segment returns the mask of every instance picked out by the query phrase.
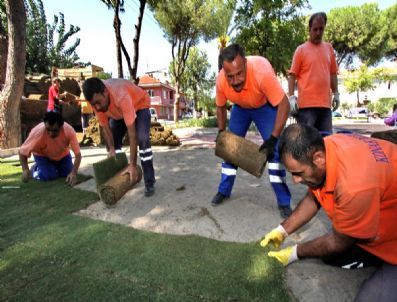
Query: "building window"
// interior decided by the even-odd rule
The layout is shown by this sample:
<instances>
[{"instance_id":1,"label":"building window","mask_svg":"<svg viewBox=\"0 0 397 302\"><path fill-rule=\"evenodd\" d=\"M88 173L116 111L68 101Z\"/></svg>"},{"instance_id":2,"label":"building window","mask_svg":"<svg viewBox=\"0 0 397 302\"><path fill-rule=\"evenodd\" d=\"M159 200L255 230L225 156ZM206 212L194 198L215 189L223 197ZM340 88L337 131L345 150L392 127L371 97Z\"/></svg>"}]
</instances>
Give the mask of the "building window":
<instances>
[{"instance_id":1,"label":"building window","mask_svg":"<svg viewBox=\"0 0 397 302\"><path fill-rule=\"evenodd\" d=\"M154 97L154 90L153 89L149 89L148 92L148 93L150 97Z\"/></svg>"},{"instance_id":2,"label":"building window","mask_svg":"<svg viewBox=\"0 0 397 302\"><path fill-rule=\"evenodd\" d=\"M163 99L167 99L167 91L165 90L163 90Z\"/></svg>"}]
</instances>

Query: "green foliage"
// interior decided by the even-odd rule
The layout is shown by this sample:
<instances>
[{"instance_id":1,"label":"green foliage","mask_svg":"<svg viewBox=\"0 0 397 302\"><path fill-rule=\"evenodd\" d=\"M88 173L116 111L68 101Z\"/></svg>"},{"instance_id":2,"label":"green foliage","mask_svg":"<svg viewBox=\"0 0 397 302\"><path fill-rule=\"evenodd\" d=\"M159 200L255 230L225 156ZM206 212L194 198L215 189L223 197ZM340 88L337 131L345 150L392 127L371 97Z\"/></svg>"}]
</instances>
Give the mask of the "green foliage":
<instances>
[{"instance_id":1,"label":"green foliage","mask_svg":"<svg viewBox=\"0 0 397 302\"><path fill-rule=\"evenodd\" d=\"M377 77L377 71L369 70L366 65L362 65L359 70L349 72L349 77L345 80L344 84L348 93L357 93L357 103L359 104L360 100L359 97L359 93L374 89L375 85L374 81Z\"/></svg>"},{"instance_id":2,"label":"green foliage","mask_svg":"<svg viewBox=\"0 0 397 302\"><path fill-rule=\"evenodd\" d=\"M67 46L69 39L75 34L80 31L79 27L72 25L66 30L64 15L60 12L59 17L55 14L53 24L48 24L42 0L25 0L25 4L27 11L27 53L26 72L31 73L37 72L49 74L52 66L63 68L67 68L72 67L78 63L79 58L76 52L76 49L80 43L80 39L76 39L72 46Z\"/></svg>"},{"instance_id":3,"label":"green foliage","mask_svg":"<svg viewBox=\"0 0 397 302\"><path fill-rule=\"evenodd\" d=\"M241 6L237 9L237 13L235 21L237 33L235 41L241 45L246 49L247 54L264 56L270 61L276 73L286 75L291 63L291 59L297 46L304 42L306 34L307 28L304 23L305 19L300 13L300 9L306 7L308 1L304 0L296 0L298 1L286 0L269 1L261 0L241 1Z\"/></svg>"},{"instance_id":4,"label":"green foliage","mask_svg":"<svg viewBox=\"0 0 397 302\"><path fill-rule=\"evenodd\" d=\"M396 4L386 9L384 13L385 19L384 27L386 28L387 36L386 46L385 51L385 55L392 60L396 60L397 58L397 4Z\"/></svg>"},{"instance_id":5,"label":"green foliage","mask_svg":"<svg viewBox=\"0 0 397 302\"><path fill-rule=\"evenodd\" d=\"M5 0L0 0L0 34L4 33L2 32L7 32L7 19L6 15Z\"/></svg>"},{"instance_id":6,"label":"green foliage","mask_svg":"<svg viewBox=\"0 0 397 302\"><path fill-rule=\"evenodd\" d=\"M112 78L112 74L107 72L99 72L97 75L98 78L104 80Z\"/></svg>"},{"instance_id":7,"label":"green foliage","mask_svg":"<svg viewBox=\"0 0 397 302\"><path fill-rule=\"evenodd\" d=\"M209 75L210 65L207 54L195 47L193 47L190 52L189 56L186 62L186 66L185 71L182 75L180 79L180 86L182 91L187 94L189 98L194 100L194 107L196 111L200 108L206 109L211 107L207 103L212 91L215 84L215 74ZM170 74L174 75L173 69L174 65L171 61L170 66ZM175 79L172 75L172 82L175 83Z\"/></svg>"},{"instance_id":8,"label":"green foliage","mask_svg":"<svg viewBox=\"0 0 397 302\"><path fill-rule=\"evenodd\" d=\"M379 9L377 3L370 3L360 6L349 6L333 9L329 12L327 26L325 33L325 40L329 41L333 46L337 54L337 61L339 66L343 61L348 68L353 62L354 55L357 55L365 64L370 66L375 64L381 60L384 56L384 52L386 41L386 32L385 27L386 23L384 15Z\"/></svg>"},{"instance_id":9,"label":"green foliage","mask_svg":"<svg viewBox=\"0 0 397 302\"><path fill-rule=\"evenodd\" d=\"M177 122L175 125L176 128L197 127L201 127L210 128L217 127L217 119L214 117L211 117L207 118L197 118L185 119Z\"/></svg>"},{"instance_id":10,"label":"green foliage","mask_svg":"<svg viewBox=\"0 0 397 302\"><path fill-rule=\"evenodd\" d=\"M371 112L375 112L381 114L379 115L383 116L387 114L392 110L394 105L397 104L397 99L395 98L379 98L378 101L373 104L371 103L370 105L372 106L368 106L368 108Z\"/></svg>"},{"instance_id":11,"label":"green foliage","mask_svg":"<svg viewBox=\"0 0 397 302\"><path fill-rule=\"evenodd\" d=\"M270 301L292 301L283 279L284 268L275 261L265 256L268 250L262 248L256 243L243 244L217 241L195 236L177 236L153 233L91 219L72 214L78 210L86 207L97 199L96 194L71 188L65 184L64 179L44 183L35 181L20 183L20 169L0 162L1 181L3 186L19 186L15 189L0 189L0 286L1 300L8 301Z\"/></svg>"}]
</instances>

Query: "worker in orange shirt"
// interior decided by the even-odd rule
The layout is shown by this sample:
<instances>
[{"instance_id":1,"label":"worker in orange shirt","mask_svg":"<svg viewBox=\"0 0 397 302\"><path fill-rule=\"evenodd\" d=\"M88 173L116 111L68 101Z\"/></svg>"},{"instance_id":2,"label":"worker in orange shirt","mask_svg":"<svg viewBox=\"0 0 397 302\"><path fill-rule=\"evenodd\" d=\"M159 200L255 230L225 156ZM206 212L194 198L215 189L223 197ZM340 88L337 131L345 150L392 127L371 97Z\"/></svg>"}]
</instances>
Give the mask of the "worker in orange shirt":
<instances>
[{"instance_id":1,"label":"worker in orange shirt","mask_svg":"<svg viewBox=\"0 0 397 302\"><path fill-rule=\"evenodd\" d=\"M48 92L48 100L47 111L53 111L60 112L62 115L62 104L64 104L65 103L61 100L66 97L66 92L62 93L62 94L59 92L60 88L61 80L58 78L54 78Z\"/></svg>"},{"instance_id":2,"label":"worker in orange shirt","mask_svg":"<svg viewBox=\"0 0 397 302\"><path fill-rule=\"evenodd\" d=\"M290 110L288 100L268 60L263 57L255 56L245 57L244 49L237 44L233 44L221 50L220 57L222 68L217 77L216 88L217 119L219 132L226 129L226 110L227 100L233 102L229 124L229 131L244 138L252 122L256 125L264 141L260 150L267 153L269 177L271 185L275 193L281 217L286 217L291 213L290 202L291 196L285 180L286 173L279 161L277 146L278 137L285 125ZM217 206L230 196L237 172L237 167L225 161L222 165L221 181L217 193L212 200L212 205Z\"/></svg>"},{"instance_id":3,"label":"worker in orange shirt","mask_svg":"<svg viewBox=\"0 0 397 302\"><path fill-rule=\"evenodd\" d=\"M44 114L43 122L34 127L31 131L28 137L19 149L19 155L22 168L22 181L26 182L31 178L43 181L53 180L60 177L66 177L66 182L72 186L76 184L77 174L81 161L80 147L78 143L74 129L68 123L64 122L60 113L51 111ZM29 171L28 159L33 152L35 163ZM70 146L76 158L72 164L72 158L70 152Z\"/></svg>"},{"instance_id":4,"label":"worker in orange shirt","mask_svg":"<svg viewBox=\"0 0 397 302\"><path fill-rule=\"evenodd\" d=\"M337 77L338 67L336 62L334 50L331 44L322 41L323 35L327 21L327 17L325 13L321 12L312 15L309 20L309 40L297 48L293 57L292 65L289 71L288 84L288 89L289 99L293 113L297 113L297 121L314 127L321 131L324 136L332 133L332 116L331 107L334 112L339 106L339 102L338 81ZM294 95L296 83L298 88L298 98ZM333 99L331 103L331 89L333 93Z\"/></svg>"},{"instance_id":5,"label":"worker in orange shirt","mask_svg":"<svg viewBox=\"0 0 397 302\"><path fill-rule=\"evenodd\" d=\"M84 94L82 88L85 78L82 73L81 73L79 77L78 82L81 92L78 100L81 110L81 119L83 134L85 134L87 129L89 125L89 121L93 115L93 110L89 102L85 99Z\"/></svg>"},{"instance_id":6,"label":"worker in orange shirt","mask_svg":"<svg viewBox=\"0 0 397 302\"><path fill-rule=\"evenodd\" d=\"M88 100L92 107L98 120L104 131L104 137L108 147L109 155L114 156L117 149L121 151L123 136L128 132L130 148L130 163L123 173L129 174L131 182L135 182L137 178L137 143L138 143L145 184L145 196L150 198L155 192L155 175L153 165L153 156L150 141L150 135L151 115L149 110L150 106L150 97L145 91L130 81L122 79L110 79L103 81L94 77L86 80L83 85L83 92L86 100Z\"/></svg>"},{"instance_id":7,"label":"worker in orange shirt","mask_svg":"<svg viewBox=\"0 0 397 302\"><path fill-rule=\"evenodd\" d=\"M374 274L362 284L355 301L397 301L396 290L397 270L397 145L387 141L370 138L357 134L336 134L323 138L315 128L304 124L296 124L288 126L281 135L279 144L280 156L287 169L292 175L294 182L308 186L308 193L300 202L289 218L285 220L276 228L269 232L261 242L262 247L272 242L277 248L288 235L296 231L310 221L322 207L332 222L333 228L331 232L307 242L300 243L277 251L272 251L267 254L275 258L285 266L299 259L311 257L320 257L328 264L348 269L359 268L374 265L378 266Z\"/></svg>"}]
</instances>

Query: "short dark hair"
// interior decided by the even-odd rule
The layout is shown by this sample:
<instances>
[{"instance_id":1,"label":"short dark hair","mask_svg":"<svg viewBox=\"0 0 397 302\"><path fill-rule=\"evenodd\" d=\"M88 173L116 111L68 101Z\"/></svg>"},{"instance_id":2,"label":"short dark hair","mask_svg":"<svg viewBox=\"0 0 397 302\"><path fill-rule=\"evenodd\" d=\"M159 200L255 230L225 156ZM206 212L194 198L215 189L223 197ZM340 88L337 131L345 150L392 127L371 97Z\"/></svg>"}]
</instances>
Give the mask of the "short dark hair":
<instances>
[{"instance_id":1,"label":"short dark hair","mask_svg":"<svg viewBox=\"0 0 397 302\"><path fill-rule=\"evenodd\" d=\"M310 17L309 22L309 28L313 27L312 26L313 21L314 23L314 19L315 19L319 17L323 19L324 21L324 25L328 24L327 23L327 17L326 13L322 12L319 12L315 13Z\"/></svg>"},{"instance_id":2,"label":"short dark hair","mask_svg":"<svg viewBox=\"0 0 397 302\"><path fill-rule=\"evenodd\" d=\"M48 111L50 112L46 112L43 118L43 122L47 123L52 126L53 125L56 123L57 123L59 127L62 127L64 123L64 121L62 115L58 112L52 111Z\"/></svg>"},{"instance_id":3,"label":"short dark hair","mask_svg":"<svg viewBox=\"0 0 397 302\"><path fill-rule=\"evenodd\" d=\"M52 82L54 84L58 82L58 83L62 83L61 82L60 78L57 78L57 77L53 79Z\"/></svg>"},{"instance_id":4,"label":"short dark hair","mask_svg":"<svg viewBox=\"0 0 397 302\"><path fill-rule=\"evenodd\" d=\"M245 51L239 44L235 44L235 43L228 46L221 50L218 60L219 62L219 66L222 66L224 61L231 62L239 55L244 58L245 58Z\"/></svg>"},{"instance_id":5,"label":"short dark hair","mask_svg":"<svg viewBox=\"0 0 397 302\"><path fill-rule=\"evenodd\" d=\"M279 140L279 150L280 158L283 160L288 153L296 160L302 163L312 165L312 157L315 152L320 150L325 152L325 147L324 140L320 133L316 128L303 124L292 124L287 127L282 133Z\"/></svg>"},{"instance_id":6,"label":"short dark hair","mask_svg":"<svg viewBox=\"0 0 397 302\"><path fill-rule=\"evenodd\" d=\"M104 92L106 87L105 86L103 82L99 78L94 77L87 79L83 84L83 93L86 100L91 101L95 93L102 93Z\"/></svg>"}]
</instances>

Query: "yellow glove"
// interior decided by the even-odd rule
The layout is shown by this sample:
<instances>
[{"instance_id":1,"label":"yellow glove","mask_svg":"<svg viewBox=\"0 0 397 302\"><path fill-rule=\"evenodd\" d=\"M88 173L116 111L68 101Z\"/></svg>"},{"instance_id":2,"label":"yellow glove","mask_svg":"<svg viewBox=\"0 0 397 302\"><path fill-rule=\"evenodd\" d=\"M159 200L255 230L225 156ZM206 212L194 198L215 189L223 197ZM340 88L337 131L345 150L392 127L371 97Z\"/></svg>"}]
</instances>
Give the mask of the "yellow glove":
<instances>
[{"instance_id":1,"label":"yellow glove","mask_svg":"<svg viewBox=\"0 0 397 302\"><path fill-rule=\"evenodd\" d=\"M293 245L295 246L290 246L286 248L279 251L272 251L268 253L269 258L270 257L274 257L275 258L285 266L299 259L297 255L297 245Z\"/></svg>"},{"instance_id":2,"label":"yellow glove","mask_svg":"<svg viewBox=\"0 0 397 302\"><path fill-rule=\"evenodd\" d=\"M288 234L285 230L280 224L279 226L271 231L267 234L266 234L264 239L260 242L260 244L262 247L266 247L267 246L269 242L271 242L275 245L274 246L278 248L280 245L288 235Z\"/></svg>"}]
</instances>

